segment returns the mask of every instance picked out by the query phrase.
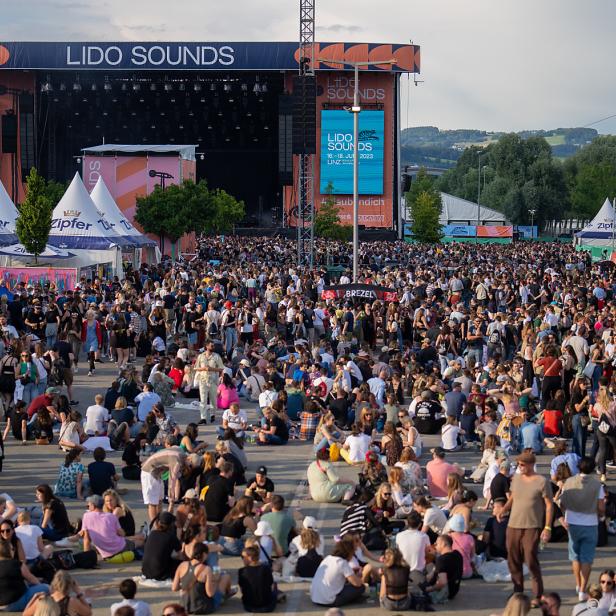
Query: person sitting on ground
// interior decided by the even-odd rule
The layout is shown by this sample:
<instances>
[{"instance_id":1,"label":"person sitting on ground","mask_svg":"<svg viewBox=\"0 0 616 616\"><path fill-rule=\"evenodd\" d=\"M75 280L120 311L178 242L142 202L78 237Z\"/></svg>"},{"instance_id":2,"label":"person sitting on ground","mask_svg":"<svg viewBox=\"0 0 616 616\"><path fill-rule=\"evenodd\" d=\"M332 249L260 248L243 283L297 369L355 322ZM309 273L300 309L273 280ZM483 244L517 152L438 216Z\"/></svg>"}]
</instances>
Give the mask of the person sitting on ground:
<instances>
[{"instance_id":1,"label":"person sitting on ground","mask_svg":"<svg viewBox=\"0 0 616 616\"><path fill-rule=\"evenodd\" d=\"M103 512L104 500L102 496L96 494L87 498L88 510L83 516L81 530L78 534L83 540L84 552L95 547L102 559L108 559L123 552L135 550L135 543L125 537L124 531L121 527L117 516L112 513Z\"/></svg>"},{"instance_id":2,"label":"person sitting on ground","mask_svg":"<svg viewBox=\"0 0 616 616\"><path fill-rule=\"evenodd\" d=\"M95 397L95 404L87 407L85 416L86 418L84 428L85 433L90 436L104 436L107 432L107 424L110 418L109 411L103 406L104 396L98 393Z\"/></svg>"},{"instance_id":3,"label":"person sitting on ground","mask_svg":"<svg viewBox=\"0 0 616 616\"><path fill-rule=\"evenodd\" d=\"M177 532L175 516L169 512L162 512L155 520L153 529L148 535L145 543L142 564L142 574L146 579L161 580L173 579L176 570L180 563L181 555L181 544L177 536Z\"/></svg>"},{"instance_id":4,"label":"person sitting on ground","mask_svg":"<svg viewBox=\"0 0 616 616\"><path fill-rule=\"evenodd\" d=\"M254 545L244 547L241 555L244 566L238 570L238 583L242 593L242 604L245 611L251 613L266 613L274 611L277 602L281 597L278 593L277 585L274 581L271 567L260 562L260 548Z\"/></svg>"},{"instance_id":5,"label":"person sitting on ground","mask_svg":"<svg viewBox=\"0 0 616 616\"><path fill-rule=\"evenodd\" d=\"M335 502L346 501L350 499L354 491L354 487L352 484L340 482L340 478L329 461L329 452L325 447L316 452L316 458L309 466L307 470L307 476L311 498L316 502Z\"/></svg>"},{"instance_id":6,"label":"person sitting on ground","mask_svg":"<svg viewBox=\"0 0 616 616\"><path fill-rule=\"evenodd\" d=\"M430 539L431 543L435 542L438 536L442 533L447 521L445 513L439 508L434 505L423 495L415 501L413 507L415 511L422 515L423 521L421 531L427 534Z\"/></svg>"},{"instance_id":7,"label":"person sitting on ground","mask_svg":"<svg viewBox=\"0 0 616 616\"><path fill-rule=\"evenodd\" d=\"M209 614L217 610L226 598L232 596L230 575L226 573L215 573L205 562L208 556L208 546L202 543L196 545L189 561L182 562L177 569L172 584L172 591L180 591L183 604L189 614Z\"/></svg>"},{"instance_id":8,"label":"person sitting on ground","mask_svg":"<svg viewBox=\"0 0 616 616\"><path fill-rule=\"evenodd\" d=\"M52 580L50 590L50 597L58 609L57 613L61 615L80 616L91 616L92 612L91 606L84 593L81 589L77 581L67 571L59 570L55 574ZM38 602L32 600L23 613L26 616L39 616ZM43 599L45 595L41 594L40 599Z\"/></svg>"},{"instance_id":9,"label":"person sitting on ground","mask_svg":"<svg viewBox=\"0 0 616 616\"><path fill-rule=\"evenodd\" d=\"M241 496L223 520L220 529L221 540L223 545L223 554L236 556L241 554L244 546L244 537L247 530L254 533L257 527L254 511L254 501L251 497L245 496Z\"/></svg>"},{"instance_id":10,"label":"person sitting on ground","mask_svg":"<svg viewBox=\"0 0 616 616\"><path fill-rule=\"evenodd\" d=\"M266 407L263 411L264 416L262 422L261 427L255 429L258 439L258 444L281 445L287 444L289 437L289 433L288 426L275 410L271 407Z\"/></svg>"},{"instance_id":11,"label":"person sitting on ground","mask_svg":"<svg viewBox=\"0 0 616 616\"><path fill-rule=\"evenodd\" d=\"M296 534L296 522L294 517L288 509L285 509L285 499L280 495L274 494L271 499L271 511L262 515L261 520L269 523L273 530L273 536L282 549L283 554L287 554L289 537L290 533Z\"/></svg>"},{"instance_id":12,"label":"person sitting on ground","mask_svg":"<svg viewBox=\"0 0 616 616\"><path fill-rule=\"evenodd\" d=\"M351 425L351 433L346 438L340 451L340 456L349 464L362 464L369 450L372 440L370 436L363 433L357 423Z\"/></svg>"},{"instance_id":13,"label":"person sitting on ground","mask_svg":"<svg viewBox=\"0 0 616 616\"><path fill-rule=\"evenodd\" d=\"M500 497L493 500L492 515L486 522L481 539L486 546L485 553L488 560L507 559L506 535L509 518L508 513L503 516L503 508L507 501L507 498Z\"/></svg>"},{"instance_id":14,"label":"person sitting on ground","mask_svg":"<svg viewBox=\"0 0 616 616\"><path fill-rule=\"evenodd\" d=\"M311 583L310 592L311 599L314 604L330 607L339 607L353 602L360 599L364 593L365 588L362 579L353 569L350 562L354 558L355 546L352 540L342 539L335 545L331 555L325 557L319 566Z\"/></svg>"},{"instance_id":15,"label":"person sitting on ground","mask_svg":"<svg viewBox=\"0 0 616 616\"><path fill-rule=\"evenodd\" d=\"M94 494L102 495L107 490L114 489L119 478L114 465L112 463L105 461L106 457L106 451L101 447L97 447L93 453L94 461L88 465L88 474L90 487L90 491Z\"/></svg>"},{"instance_id":16,"label":"person sitting on ground","mask_svg":"<svg viewBox=\"0 0 616 616\"><path fill-rule=\"evenodd\" d=\"M466 531L466 524L463 516L458 513L450 517L447 524L449 535L453 542L453 549L457 551L461 554L463 561L463 567L462 578L467 579L472 577L474 573L475 544L475 540L473 535Z\"/></svg>"},{"instance_id":17,"label":"person sitting on ground","mask_svg":"<svg viewBox=\"0 0 616 616\"><path fill-rule=\"evenodd\" d=\"M222 436L227 429L232 429L238 438L243 439L245 435L245 431L248 425L248 421L246 411L240 409L239 402L234 401L229 406L222 414L222 425L217 428L218 436Z\"/></svg>"},{"instance_id":18,"label":"person sitting on ground","mask_svg":"<svg viewBox=\"0 0 616 616\"><path fill-rule=\"evenodd\" d=\"M452 599L458 594L462 578L463 568L463 557L459 552L453 549L453 539L448 535L441 535L436 540L435 545L437 556L435 563L435 568L433 576L426 584L422 585L423 589L429 596L433 604L444 603Z\"/></svg>"},{"instance_id":19,"label":"person sitting on ground","mask_svg":"<svg viewBox=\"0 0 616 616\"><path fill-rule=\"evenodd\" d=\"M17 514L17 525L14 530L16 538L20 540L23 548L26 564L30 567L41 558L47 560L53 552L53 546L50 544L45 545L42 539L43 533L42 529L38 526L31 524L31 517L29 511L23 510ZM0 531L2 527L0 522Z\"/></svg>"},{"instance_id":20,"label":"person sitting on ground","mask_svg":"<svg viewBox=\"0 0 616 616\"><path fill-rule=\"evenodd\" d=\"M88 488L84 484L83 474L85 469L81 461L81 449L70 449L65 457L65 461L60 467L58 477L54 489L55 494L62 497L82 500L84 496L84 488Z\"/></svg>"},{"instance_id":21,"label":"person sitting on ground","mask_svg":"<svg viewBox=\"0 0 616 616\"><path fill-rule=\"evenodd\" d=\"M151 611L149 605L143 601L134 599L137 593L137 585L133 579L129 578L122 581L119 586L119 593L124 597L122 601L115 603L110 606L110 611L112 616L115 616L118 610L123 607L128 606L134 610L134 616L151 616Z\"/></svg>"},{"instance_id":22,"label":"person sitting on ground","mask_svg":"<svg viewBox=\"0 0 616 616\"><path fill-rule=\"evenodd\" d=\"M245 491L245 496L251 497L257 503L262 504L263 508L270 505L275 488L274 483L267 475L267 467L262 465L257 470L254 477L247 481L247 487Z\"/></svg>"},{"instance_id":23,"label":"person sitting on ground","mask_svg":"<svg viewBox=\"0 0 616 616\"><path fill-rule=\"evenodd\" d=\"M312 578L314 575L324 555L324 543L322 538L316 528L317 523L315 518L311 516L306 516L302 523L302 528L299 535L293 538L289 545L289 555L283 565L283 574L288 576L292 575L296 575L303 578Z\"/></svg>"},{"instance_id":24,"label":"person sitting on ground","mask_svg":"<svg viewBox=\"0 0 616 616\"><path fill-rule=\"evenodd\" d=\"M383 560L384 566L382 570L379 600L381 608L391 611L397 611L408 610L412 608L412 596L409 591L409 577L410 571L409 567L403 560L401 552L395 548L389 548L384 551Z\"/></svg>"},{"instance_id":25,"label":"person sitting on ground","mask_svg":"<svg viewBox=\"0 0 616 616\"><path fill-rule=\"evenodd\" d=\"M402 556L412 575L414 580L423 581L426 567L426 562L431 551L430 546L430 540L427 534L421 531L422 521L421 515L416 511L412 511L407 517L407 528L396 535L395 540L396 548L400 551Z\"/></svg>"},{"instance_id":26,"label":"person sitting on ground","mask_svg":"<svg viewBox=\"0 0 616 616\"><path fill-rule=\"evenodd\" d=\"M107 513L113 513L118 519L120 526L125 533L125 537L133 542L138 547L142 547L144 542L145 537L141 534L136 534L136 526L134 517L132 511L116 491L112 489L109 489L104 492L103 497L104 502L103 511Z\"/></svg>"},{"instance_id":27,"label":"person sitting on ground","mask_svg":"<svg viewBox=\"0 0 616 616\"><path fill-rule=\"evenodd\" d=\"M465 472L456 464L451 464L445 461L445 452L441 447L437 447L432 450L432 460L426 464L426 471L427 483L429 490L431 496L437 498L446 497L448 493L447 486L447 482L449 474L456 474L463 477Z\"/></svg>"}]
</instances>

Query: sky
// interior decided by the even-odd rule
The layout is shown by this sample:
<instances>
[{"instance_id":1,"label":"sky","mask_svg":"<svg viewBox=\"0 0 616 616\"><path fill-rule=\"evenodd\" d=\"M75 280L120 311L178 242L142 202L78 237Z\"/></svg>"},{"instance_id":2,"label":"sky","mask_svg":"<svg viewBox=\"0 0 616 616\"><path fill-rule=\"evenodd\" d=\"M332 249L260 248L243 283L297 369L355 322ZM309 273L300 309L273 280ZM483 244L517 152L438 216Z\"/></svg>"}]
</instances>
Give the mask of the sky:
<instances>
[{"instance_id":1,"label":"sky","mask_svg":"<svg viewBox=\"0 0 616 616\"><path fill-rule=\"evenodd\" d=\"M404 43L411 41L421 46L422 70L417 87L403 76L402 126L436 126L442 129L469 128L499 131L584 126L616 113L616 82L613 65L616 54L616 0L316 0L317 41ZM98 0L0 0L0 40L12 41L242 41L297 40L299 0L229 0ZM616 118L592 125L601 133L616 133Z\"/></svg>"}]
</instances>

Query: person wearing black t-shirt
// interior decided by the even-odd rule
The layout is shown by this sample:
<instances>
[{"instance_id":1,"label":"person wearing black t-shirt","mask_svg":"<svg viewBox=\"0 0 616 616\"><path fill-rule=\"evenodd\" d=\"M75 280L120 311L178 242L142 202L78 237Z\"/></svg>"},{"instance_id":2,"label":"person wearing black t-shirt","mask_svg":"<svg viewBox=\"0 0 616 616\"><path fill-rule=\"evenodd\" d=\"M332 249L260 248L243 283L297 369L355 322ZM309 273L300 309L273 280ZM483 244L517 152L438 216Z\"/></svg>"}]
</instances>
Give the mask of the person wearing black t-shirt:
<instances>
[{"instance_id":1,"label":"person wearing black t-shirt","mask_svg":"<svg viewBox=\"0 0 616 616\"><path fill-rule=\"evenodd\" d=\"M492 515L486 522L481 540L486 544L486 554L488 559L507 558L506 536L509 517L508 515L502 517L502 510L507 500L503 498L494 499ZM501 522L498 521L497 517L501 517Z\"/></svg>"},{"instance_id":2,"label":"person wearing black t-shirt","mask_svg":"<svg viewBox=\"0 0 616 616\"><path fill-rule=\"evenodd\" d=\"M267 407L263 410L264 417L263 428L257 429L258 439L258 443L262 444L277 445L283 445L288 442L289 434L287 424L278 415L274 409Z\"/></svg>"},{"instance_id":3,"label":"person wearing black t-shirt","mask_svg":"<svg viewBox=\"0 0 616 616\"><path fill-rule=\"evenodd\" d=\"M453 541L449 535L441 535L436 539L435 547L438 555L435 562L435 571L433 577L424 587L424 591L428 593L433 603L444 603L448 600L453 599L457 594L459 590L463 571L463 559L461 554L457 551L453 549Z\"/></svg>"},{"instance_id":4,"label":"person wearing black t-shirt","mask_svg":"<svg viewBox=\"0 0 616 616\"><path fill-rule=\"evenodd\" d=\"M247 487L245 491L245 496L249 496L258 502L266 503L270 501L275 489L273 481L267 477L267 468L264 466L260 466L257 470L255 476L247 481Z\"/></svg>"},{"instance_id":5,"label":"person wearing black t-shirt","mask_svg":"<svg viewBox=\"0 0 616 616\"><path fill-rule=\"evenodd\" d=\"M146 579L166 580L174 577L175 571L181 562L176 558L180 556L181 544L176 533L175 516L168 512L162 512L155 524L154 529L150 532L145 543L142 565L142 573Z\"/></svg>"},{"instance_id":6,"label":"person wearing black t-shirt","mask_svg":"<svg viewBox=\"0 0 616 616\"><path fill-rule=\"evenodd\" d=\"M106 453L102 447L97 447L93 453L94 461L88 465L88 473L91 490L93 494L102 495L106 490L115 488L116 483L119 478L116 472L114 464L105 461Z\"/></svg>"},{"instance_id":7,"label":"person wearing black t-shirt","mask_svg":"<svg viewBox=\"0 0 616 616\"><path fill-rule=\"evenodd\" d=\"M442 416L443 410L442 406L432 398L432 394L428 389L421 393L421 401L418 402L415 409L414 425L421 434L435 434L439 433L445 420Z\"/></svg>"},{"instance_id":8,"label":"person wearing black t-shirt","mask_svg":"<svg viewBox=\"0 0 616 616\"><path fill-rule=\"evenodd\" d=\"M230 480L233 475L234 469L233 465L229 462L224 462L220 467L220 474L212 478L208 485L208 489L205 495L205 507L208 521L218 523L222 521L229 511L231 507L230 501L233 494L233 485Z\"/></svg>"},{"instance_id":9,"label":"person wearing black t-shirt","mask_svg":"<svg viewBox=\"0 0 616 616\"><path fill-rule=\"evenodd\" d=\"M490 485L490 492L492 500L501 499L507 500L509 496L511 482L509 474L510 474L511 463L507 460L502 460L499 465L499 472L493 479Z\"/></svg>"},{"instance_id":10,"label":"person wearing black t-shirt","mask_svg":"<svg viewBox=\"0 0 616 616\"><path fill-rule=\"evenodd\" d=\"M41 339L45 340L45 328L46 326L45 317L42 312L42 308L40 304L39 300L33 300L33 307L28 313L26 317L25 323L31 333L33 333Z\"/></svg>"},{"instance_id":11,"label":"person wearing black t-shirt","mask_svg":"<svg viewBox=\"0 0 616 616\"><path fill-rule=\"evenodd\" d=\"M260 547L252 545L245 548L242 552L242 559L245 566L238 570L238 583L242 593L241 598L244 610L248 612L264 613L274 611L278 598L277 587L273 579L271 566L260 563Z\"/></svg>"}]
</instances>

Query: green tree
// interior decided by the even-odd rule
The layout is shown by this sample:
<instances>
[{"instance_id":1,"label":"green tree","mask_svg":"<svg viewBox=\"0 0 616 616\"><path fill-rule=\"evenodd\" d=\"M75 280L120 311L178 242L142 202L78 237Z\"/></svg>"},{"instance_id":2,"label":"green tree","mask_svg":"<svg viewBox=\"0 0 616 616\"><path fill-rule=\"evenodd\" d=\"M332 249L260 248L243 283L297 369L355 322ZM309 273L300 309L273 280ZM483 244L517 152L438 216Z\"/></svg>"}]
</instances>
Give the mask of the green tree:
<instances>
[{"instance_id":1,"label":"green tree","mask_svg":"<svg viewBox=\"0 0 616 616\"><path fill-rule=\"evenodd\" d=\"M19 240L24 246L28 252L34 255L36 264L39 256L45 249L51 228L53 207L52 202L46 193L46 182L38 173L36 169L32 168L26 180L26 198L19 208L19 214L16 221L16 233Z\"/></svg>"},{"instance_id":2,"label":"green tree","mask_svg":"<svg viewBox=\"0 0 616 616\"><path fill-rule=\"evenodd\" d=\"M327 186L325 191L326 197L319 207L314 219L314 233L317 237L345 241L351 241L353 234L353 226L341 224L339 218L340 210L333 195L333 185L330 181Z\"/></svg>"},{"instance_id":3,"label":"green tree","mask_svg":"<svg viewBox=\"0 0 616 616\"><path fill-rule=\"evenodd\" d=\"M137 199L135 220L141 225L146 232L158 235L161 243L161 251L164 251L164 238L168 237L174 243L186 233L194 232L203 233L226 232L245 215L244 203L237 200L220 188L212 191L208 188L206 180L202 180L197 183L187 180L180 185L170 185L163 191L158 185L151 194Z\"/></svg>"},{"instance_id":4,"label":"green tree","mask_svg":"<svg viewBox=\"0 0 616 616\"><path fill-rule=\"evenodd\" d=\"M61 183L54 180L48 180L46 184L45 191L46 196L50 199L51 205L53 209L61 199L68 187L68 183Z\"/></svg>"},{"instance_id":5,"label":"green tree","mask_svg":"<svg viewBox=\"0 0 616 616\"><path fill-rule=\"evenodd\" d=\"M423 191L415 197L411 206L412 223L411 228L413 236L417 241L427 243L439 243L442 236L439 219L442 207L440 194L435 194L434 191Z\"/></svg>"}]
</instances>

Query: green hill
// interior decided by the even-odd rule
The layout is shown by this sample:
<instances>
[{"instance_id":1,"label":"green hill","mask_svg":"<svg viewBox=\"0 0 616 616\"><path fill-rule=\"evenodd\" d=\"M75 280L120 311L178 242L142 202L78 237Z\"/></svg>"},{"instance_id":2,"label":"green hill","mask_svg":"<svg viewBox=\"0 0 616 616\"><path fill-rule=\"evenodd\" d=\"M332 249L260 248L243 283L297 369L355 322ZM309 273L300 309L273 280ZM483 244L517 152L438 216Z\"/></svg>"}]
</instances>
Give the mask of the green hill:
<instances>
[{"instance_id":1,"label":"green hill","mask_svg":"<svg viewBox=\"0 0 616 616\"><path fill-rule=\"evenodd\" d=\"M489 132L473 129L440 130L436 127L426 126L403 129L401 135L401 156L403 165L421 165L435 167L449 168L454 166L457 160L466 148L475 145L486 145L500 138L505 132ZM544 137L552 147L553 155L563 159L573 155L579 148L591 142L598 134L596 130L591 128L558 128L551 130L528 130L517 133L523 138L538 136Z\"/></svg>"}]
</instances>

